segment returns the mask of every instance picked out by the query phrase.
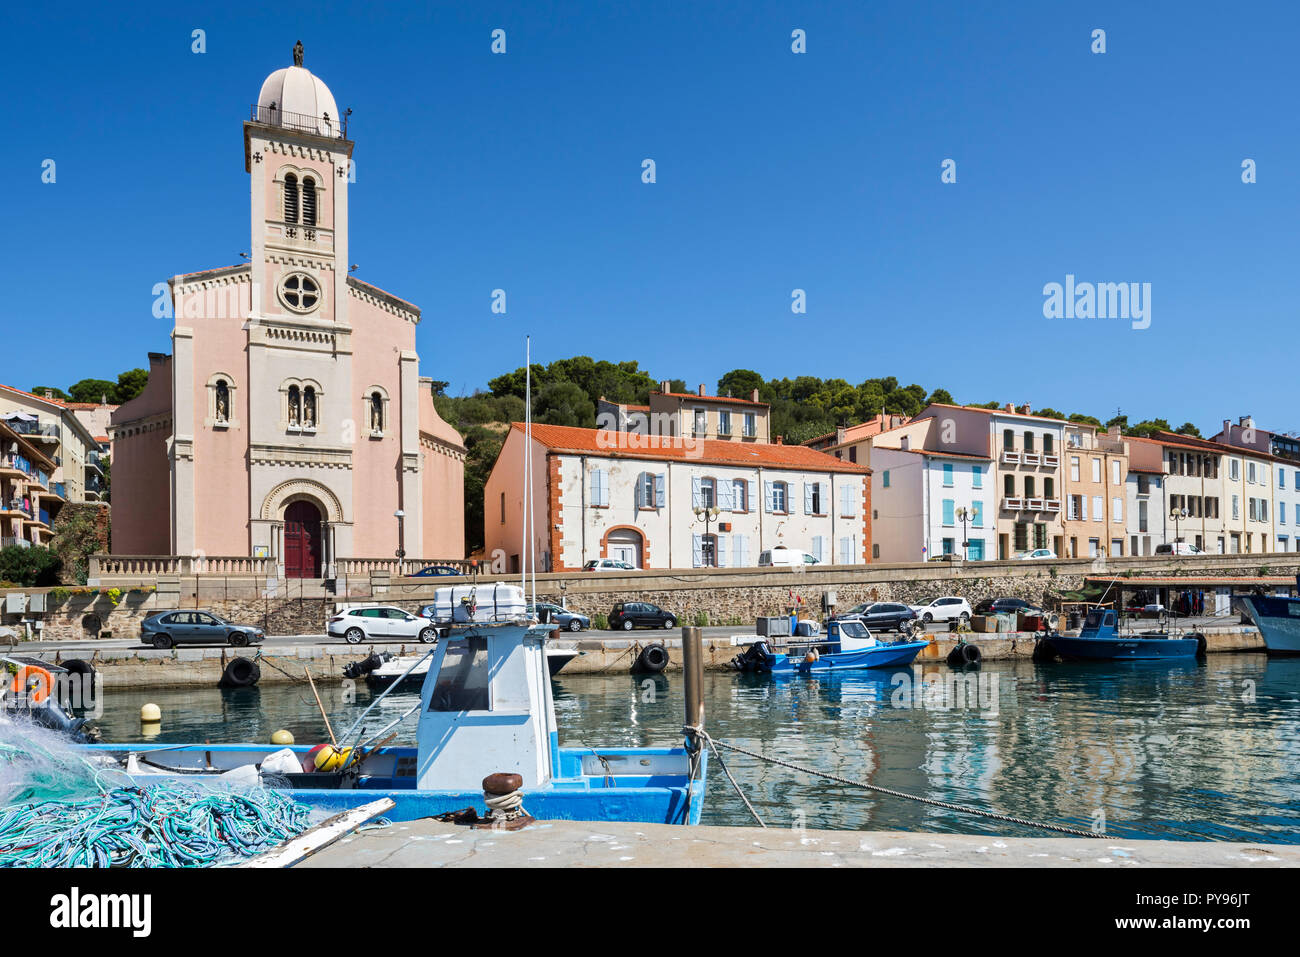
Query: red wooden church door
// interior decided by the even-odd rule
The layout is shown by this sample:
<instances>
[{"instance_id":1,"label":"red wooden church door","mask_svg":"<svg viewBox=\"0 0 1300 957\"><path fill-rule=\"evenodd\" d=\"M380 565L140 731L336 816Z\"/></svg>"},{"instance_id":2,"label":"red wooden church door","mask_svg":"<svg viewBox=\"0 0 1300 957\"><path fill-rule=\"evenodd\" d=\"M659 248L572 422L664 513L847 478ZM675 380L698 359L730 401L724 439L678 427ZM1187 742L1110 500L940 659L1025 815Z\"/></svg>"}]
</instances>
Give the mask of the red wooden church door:
<instances>
[{"instance_id":1,"label":"red wooden church door","mask_svg":"<svg viewBox=\"0 0 1300 957\"><path fill-rule=\"evenodd\" d=\"M285 510L284 541L285 575L290 578L318 578L321 565L321 517L318 509L308 502L299 500L291 503Z\"/></svg>"}]
</instances>

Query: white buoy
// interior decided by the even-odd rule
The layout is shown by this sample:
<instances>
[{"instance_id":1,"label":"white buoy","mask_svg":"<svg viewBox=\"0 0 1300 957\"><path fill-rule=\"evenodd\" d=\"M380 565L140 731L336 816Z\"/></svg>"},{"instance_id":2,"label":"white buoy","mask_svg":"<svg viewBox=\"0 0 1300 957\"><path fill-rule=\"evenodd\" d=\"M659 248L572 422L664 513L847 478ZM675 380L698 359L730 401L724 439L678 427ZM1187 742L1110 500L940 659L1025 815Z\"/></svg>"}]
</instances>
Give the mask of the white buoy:
<instances>
[{"instance_id":1,"label":"white buoy","mask_svg":"<svg viewBox=\"0 0 1300 957\"><path fill-rule=\"evenodd\" d=\"M161 721L161 710L155 703L146 703L141 707L140 716L141 723L157 723Z\"/></svg>"}]
</instances>

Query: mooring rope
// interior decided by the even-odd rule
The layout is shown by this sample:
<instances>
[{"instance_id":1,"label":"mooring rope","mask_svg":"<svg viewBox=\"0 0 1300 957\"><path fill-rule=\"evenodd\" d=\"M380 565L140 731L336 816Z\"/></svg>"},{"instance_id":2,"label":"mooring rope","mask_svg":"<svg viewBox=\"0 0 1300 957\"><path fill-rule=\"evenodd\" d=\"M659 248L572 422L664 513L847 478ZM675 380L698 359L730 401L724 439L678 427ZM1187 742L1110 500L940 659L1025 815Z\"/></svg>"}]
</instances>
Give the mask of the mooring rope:
<instances>
[{"instance_id":1,"label":"mooring rope","mask_svg":"<svg viewBox=\"0 0 1300 957\"><path fill-rule=\"evenodd\" d=\"M717 741L701 728L687 726L682 729L687 736L699 736L708 744L715 755L720 747L799 772L831 780L842 784L950 810L1028 827L1088 838L1112 839L1109 834L1031 820L924 797L847 778L835 774L801 766L777 758L771 757L725 742ZM719 762L730 781L754 817L762 826L766 827L721 760L719 755Z\"/></svg>"}]
</instances>

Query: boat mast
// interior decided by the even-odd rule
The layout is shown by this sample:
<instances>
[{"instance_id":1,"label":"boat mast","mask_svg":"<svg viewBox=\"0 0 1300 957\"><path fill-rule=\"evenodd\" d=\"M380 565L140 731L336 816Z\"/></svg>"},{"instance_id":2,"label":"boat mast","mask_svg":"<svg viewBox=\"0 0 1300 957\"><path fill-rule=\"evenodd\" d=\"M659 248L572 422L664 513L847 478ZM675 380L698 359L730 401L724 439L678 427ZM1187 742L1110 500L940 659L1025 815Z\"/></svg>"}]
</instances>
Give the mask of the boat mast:
<instances>
[{"instance_id":1,"label":"boat mast","mask_svg":"<svg viewBox=\"0 0 1300 957\"><path fill-rule=\"evenodd\" d=\"M526 335L526 359L525 363L526 379L525 414L525 429L523 501L523 517L521 533L521 589L526 599L528 592L528 562L530 539L529 527L531 492L531 379L530 356L530 337Z\"/></svg>"}]
</instances>

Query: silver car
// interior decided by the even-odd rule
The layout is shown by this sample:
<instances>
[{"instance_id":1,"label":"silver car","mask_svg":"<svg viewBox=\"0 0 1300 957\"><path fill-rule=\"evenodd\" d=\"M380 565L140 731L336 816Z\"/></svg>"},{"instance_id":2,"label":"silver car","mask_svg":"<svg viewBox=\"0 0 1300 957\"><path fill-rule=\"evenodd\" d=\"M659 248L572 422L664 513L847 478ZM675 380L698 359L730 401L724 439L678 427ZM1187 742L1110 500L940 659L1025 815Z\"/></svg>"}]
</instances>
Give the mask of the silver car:
<instances>
[{"instance_id":1,"label":"silver car","mask_svg":"<svg viewBox=\"0 0 1300 957\"><path fill-rule=\"evenodd\" d=\"M358 644L362 641L416 639L423 643L432 643L438 638L438 629L430 619L421 615L415 615L394 606L351 607L341 611L330 618L327 628L328 634L333 637L341 637L350 644Z\"/></svg>"},{"instance_id":2,"label":"silver car","mask_svg":"<svg viewBox=\"0 0 1300 957\"><path fill-rule=\"evenodd\" d=\"M238 648L264 641L265 631L257 626L236 624L206 610L177 610L157 613L144 619L141 624L141 641L161 650L181 644L229 644Z\"/></svg>"}]
</instances>

